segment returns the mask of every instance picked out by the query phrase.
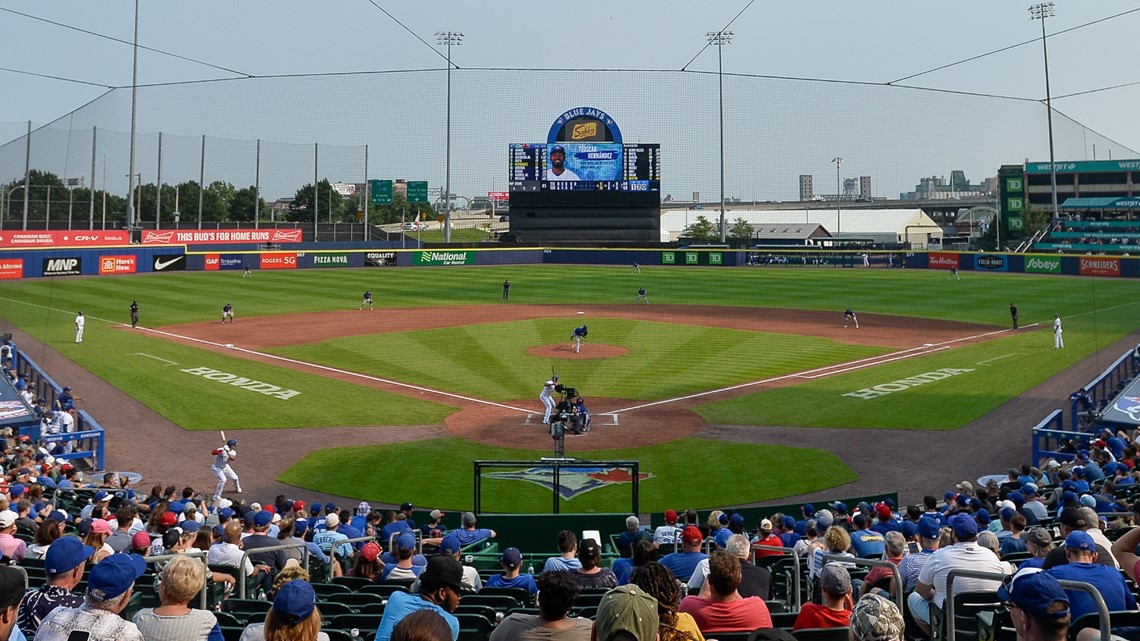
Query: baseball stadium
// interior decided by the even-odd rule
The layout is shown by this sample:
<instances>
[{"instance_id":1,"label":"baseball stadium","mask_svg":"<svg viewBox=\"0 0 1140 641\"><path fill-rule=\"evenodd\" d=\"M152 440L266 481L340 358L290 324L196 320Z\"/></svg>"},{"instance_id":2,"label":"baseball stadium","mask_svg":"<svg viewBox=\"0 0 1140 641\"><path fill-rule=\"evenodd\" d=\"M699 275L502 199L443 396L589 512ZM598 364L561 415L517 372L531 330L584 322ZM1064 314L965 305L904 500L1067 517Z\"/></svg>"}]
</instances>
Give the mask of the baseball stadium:
<instances>
[{"instance_id":1,"label":"baseball stadium","mask_svg":"<svg viewBox=\"0 0 1140 641\"><path fill-rule=\"evenodd\" d=\"M1045 617L1061 638L1136 638L1140 524L1140 159L1112 103L1088 96L1135 90L1110 61L1080 62L1140 11L1082 6L1057 19L1052 2L1030 7L1029 41L967 21L994 50L969 52L946 26L965 19L908 7L841 17L875 44L823 60L814 49L834 28L789 6L766 9L796 22L821 22L814 37L770 27L751 2L741 2L692 48L679 28L728 9L666 3L645 17L615 5L589 47L568 46L551 69L520 61L504 44L551 28L525 12L369 2L335 32L316 15L301 38L288 0L272 16L234 5L231 26L173 7L134 9L134 41L112 34L95 14L83 29L50 8L0 11L46 43L59 28L99 41L75 56L107 61L115 82L61 73L50 59L7 66L29 111L45 112L37 92L62 83L60 116L0 124L0 554L0 600L16 608L25 638L65 638L109 618L124 639L171 639L163 610L201 618L203 640L412 641L412 610L439 614L438 641L514 641L522 628L591 630L595 641L822 639L1021 639ZM446 12L486 26L492 47L444 30L429 44L424 26ZM273 53L232 50L242 20L276 36ZM735 37L753 27L798 54L784 60ZM192 25L203 39L190 45L169 29ZM976 4L998 23L1013 12ZM43 606L47 591L75 607ZM313 42L344 44L316 56ZM18 623L0 616L0 637Z\"/></svg>"}]
</instances>

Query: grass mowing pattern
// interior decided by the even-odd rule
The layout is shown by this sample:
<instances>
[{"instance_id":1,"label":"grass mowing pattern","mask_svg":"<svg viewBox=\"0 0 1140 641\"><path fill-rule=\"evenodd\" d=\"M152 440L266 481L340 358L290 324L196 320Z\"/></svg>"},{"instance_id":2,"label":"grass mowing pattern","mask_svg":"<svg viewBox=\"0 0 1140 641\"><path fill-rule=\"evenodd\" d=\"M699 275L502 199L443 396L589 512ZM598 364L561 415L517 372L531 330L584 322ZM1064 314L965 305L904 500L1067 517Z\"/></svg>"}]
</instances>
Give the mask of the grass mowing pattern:
<instances>
[{"instance_id":1,"label":"grass mowing pattern","mask_svg":"<svg viewBox=\"0 0 1140 641\"><path fill-rule=\"evenodd\" d=\"M642 471L653 476L641 483L641 511L656 512L680 506L699 508L745 504L834 487L855 480L857 475L829 452L806 448L778 447L690 438L660 445L631 449L590 452L590 460L638 460ZM470 510L474 489L470 462L479 459L506 460L535 460L550 453L485 446L452 437L411 443L330 449L311 453L278 477L280 481L315 491L373 501L396 502L409 501L446 510ZM525 481L484 479L485 512L549 513L552 501L550 490ZM629 509L629 486L625 485L599 488L562 503L565 512L623 512ZM429 483L409 483L407 463L429 461L439 471ZM714 470L721 483L693 483L693 473L703 474Z\"/></svg>"},{"instance_id":2,"label":"grass mowing pattern","mask_svg":"<svg viewBox=\"0 0 1140 641\"><path fill-rule=\"evenodd\" d=\"M1133 306L1120 306L1091 315L1075 315L1064 321L1065 350L1054 350L1052 327L1023 330L992 341L887 364L792 386L698 406L694 410L710 424L773 426L860 427L935 430L956 429L992 411L1011 398L1024 393L1072 363L1098 351L1105 343L1104 327L1126 327L1132 321ZM949 378L866 399L846 394L944 368L973 370Z\"/></svg>"},{"instance_id":3,"label":"grass mowing pattern","mask_svg":"<svg viewBox=\"0 0 1140 641\"><path fill-rule=\"evenodd\" d=\"M649 400L696 392L885 353L891 350L844 344L821 338L619 319L591 318L587 351L590 340L625 347L631 353L616 358L599 360L557 361L559 374L586 395ZM274 353L309 362L316 362L476 397L503 401L533 396L548 373L551 360L525 354L526 348L565 342L576 320L539 319L337 339L315 344L276 349Z\"/></svg>"}]
</instances>

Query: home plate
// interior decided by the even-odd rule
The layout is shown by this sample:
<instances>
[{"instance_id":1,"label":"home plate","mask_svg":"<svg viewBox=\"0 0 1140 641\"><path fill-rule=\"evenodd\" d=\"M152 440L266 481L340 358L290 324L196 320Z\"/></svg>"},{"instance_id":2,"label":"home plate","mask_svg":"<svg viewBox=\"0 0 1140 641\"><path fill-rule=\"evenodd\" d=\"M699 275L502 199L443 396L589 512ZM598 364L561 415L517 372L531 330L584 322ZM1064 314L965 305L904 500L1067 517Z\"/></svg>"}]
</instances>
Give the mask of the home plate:
<instances>
[{"instance_id":1,"label":"home plate","mask_svg":"<svg viewBox=\"0 0 1140 641\"><path fill-rule=\"evenodd\" d=\"M584 315L584 311L578 311L577 314L580 315Z\"/></svg>"}]
</instances>

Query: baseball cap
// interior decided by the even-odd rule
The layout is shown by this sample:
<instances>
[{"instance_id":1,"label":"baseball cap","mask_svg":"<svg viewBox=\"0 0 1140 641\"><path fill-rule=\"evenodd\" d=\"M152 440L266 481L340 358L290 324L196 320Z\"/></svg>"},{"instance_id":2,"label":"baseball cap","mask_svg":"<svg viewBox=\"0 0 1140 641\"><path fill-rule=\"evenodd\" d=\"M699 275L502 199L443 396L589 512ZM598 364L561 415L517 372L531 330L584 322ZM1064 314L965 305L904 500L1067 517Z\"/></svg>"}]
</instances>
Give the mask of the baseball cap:
<instances>
[{"instance_id":1,"label":"baseball cap","mask_svg":"<svg viewBox=\"0 0 1140 641\"><path fill-rule=\"evenodd\" d=\"M695 526L690 525L685 528L682 533L682 538L685 543L698 544L703 541L703 537L699 529Z\"/></svg>"},{"instance_id":2,"label":"baseball cap","mask_svg":"<svg viewBox=\"0 0 1140 641\"><path fill-rule=\"evenodd\" d=\"M968 515L961 514L953 516L949 519L949 523L953 530L956 537L961 538L968 538L976 536L978 532L978 525L976 521Z\"/></svg>"},{"instance_id":3,"label":"baseball cap","mask_svg":"<svg viewBox=\"0 0 1140 641\"><path fill-rule=\"evenodd\" d=\"M1016 510L1012 508L1007 507L1003 507L999 513L1000 519L1008 521L1014 518L1017 514Z\"/></svg>"},{"instance_id":4,"label":"baseball cap","mask_svg":"<svg viewBox=\"0 0 1140 641\"><path fill-rule=\"evenodd\" d=\"M729 514L722 512L717 517L718 522L722 525L727 525L729 522Z\"/></svg>"},{"instance_id":5,"label":"baseball cap","mask_svg":"<svg viewBox=\"0 0 1140 641\"><path fill-rule=\"evenodd\" d=\"M142 556L135 554L111 554L101 561L92 568L88 580L87 593L98 600L103 601L117 597L131 588L133 584L146 570L146 561Z\"/></svg>"},{"instance_id":6,"label":"baseball cap","mask_svg":"<svg viewBox=\"0 0 1140 641\"><path fill-rule=\"evenodd\" d=\"M186 520L179 524L179 526L183 532L188 533L194 533L198 532L201 526L197 521L193 520Z\"/></svg>"},{"instance_id":7,"label":"baseball cap","mask_svg":"<svg viewBox=\"0 0 1140 641\"><path fill-rule=\"evenodd\" d=\"M302 500L295 500L292 505L292 511L297 512L301 511L305 509L306 503Z\"/></svg>"},{"instance_id":8,"label":"baseball cap","mask_svg":"<svg viewBox=\"0 0 1140 641\"><path fill-rule=\"evenodd\" d=\"M659 625L658 604L656 599L636 585L624 585L611 590L602 596L595 619L596 636L598 641L610 641L617 632L628 632L638 640L655 639Z\"/></svg>"},{"instance_id":9,"label":"baseball cap","mask_svg":"<svg viewBox=\"0 0 1140 641\"><path fill-rule=\"evenodd\" d=\"M1019 506L1023 505L1025 501L1024 496L1021 492L1017 491L1008 493L1008 498L1013 501L1015 505Z\"/></svg>"},{"instance_id":10,"label":"baseball cap","mask_svg":"<svg viewBox=\"0 0 1140 641\"><path fill-rule=\"evenodd\" d=\"M760 522L759 527L760 531L765 532L771 532L773 526L771 520L767 519L764 519Z\"/></svg>"},{"instance_id":11,"label":"baseball cap","mask_svg":"<svg viewBox=\"0 0 1140 641\"><path fill-rule=\"evenodd\" d=\"M22 495L25 492L26 488L23 484L18 483L11 486L10 491L10 496L14 499Z\"/></svg>"},{"instance_id":12,"label":"baseball cap","mask_svg":"<svg viewBox=\"0 0 1140 641\"><path fill-rule=\"evenodd\" d=\"M795 518L789 515L784 515L782 521L782 525L784 529L790 529L794 528L795 524ZM740 517L739 523L743 524L743 517L736 513L733 517L733 521L736 522L736 517Z\"/></svg>"},{"instance_id":13,"label":"baseball cap","mask_svg":"<svg viewBox=\"0 0 1140 641\"><path fill-rule=\"evenodd\" d=\"M234 513L231 507L224 507L219 510L218 515L221 519L226 520L232 518Z\"/></svg>"},{"instance_id":14,"label":"baseball cap","mask_svg":"<svg viewBox=\"0 0 1140 641\"><path fill-rule=\"evenodd\" d=\"M311 514L315 516L320 513L323 509L323 504L320 502L314 502L311 507Z\"/></svg>"},{"instance_id":15,"label":"baseball cap","mask_svg":"<svg viewBox=\"0 0 1140 641\"><path fill-rule=\"evenodd\" d=\"M983 524L987 524L991 521L991 517L987 510L981 509L976 512L974 516L978 523Z\"/></svg>"},{"instance_id":16,"label":"baseball cap","mask_svg":"<svg viewBox=\"0 0 1140 641\"><path fill-rule=\"evenodd\" d=\"M1088 494L1085 494L1081 496L1079 501L1082 506L1086 507L1095 508L1096 504L1096 499L1092 496Z\"/></svg>"},{"instance_id":17,"label":"baseball cap","mask_svg":"<svg viewBox=\"0 0 1140 641\"><path fill-rule=\"evenodd\" d=\"M677 523L678 517L677 513L674 509L669 509L664 512L665 523L669 525L674 525Z\"/></svg>"},{"instance_id":18,"label":"baseball cap","mask_svg":"<svg viewBox=\"0 0 1140 641\"><path fill-rule=\"evenodd\" d=\"M849 572L843 567L837 563L827 563L820 572L820 583L823 590L833 595L839 595L846 594L851 591L851 581Z\"/></svg>"},{"instance_id":19,"label":"baseball cap","mask_svg":"<svg viewBox=\"0 0 1140 641\"><path fill-rule=\"evenodd\" d=\"M550 150L550 154L561 153L565 154L566 152L564 147L560 145L554 145Z\"/></svg>"},{"instance_id":20,"label":"baseball cap","mask_svg":"<svg viewBox=\"0 0 1140 641\"><path fill-rule=\"evenodd\" d=\"M1052 544L1053 538L1047 529L1043 527L1034 527L1025 531L1022 535L1022 539L1028 543L1031 542L1041 547L1046 547Z\"/></svg>"},{"instance_id":21,"label":"baseball cap","mask_svg":"<svg viewBox=\"0 0 1140 641\"><path fill-rule=\"evenodd\" d=\"M411 511L415 508L411 502L405 502L401 505L400 510L403 511Z\"/></svg>"},{"instance_id":22,"label":"baseball cap","mask_svg":"<svg viewBox=\"0 0 1140 641\"><path fill-rule=\"evenodd\" d=\"M1070 503L1075 503L1079 501L1078 495L1075 492L1066 490L1062 493L1061 498L1061 505L1067 505Z\"/></svg>"},{"instance_id":23,"label":"baseball cap","mask_svg":"<svg viewBox=\"0 0 1140 641\"><path fill-rule=\"evenodd\" d=\"M11 510L5 510L0 513L0 529L4 529L12 526L19 517L18 513Z\"/></svg>"},{"instance_id":24,"label":"baseball cap","mask_svg":"<svg viewBox=\"0 0 1140 641\"><path fill-rule=\"evenodd\" d=\"M444 535L439 547L439 553L443 555L453 555L461 550L462 546L458 536L453 534Z\"/></svg>"},{"instance_id":25,"label":"baseball cap","mask_svg":"<svg viewBox=\"0 0 1140 641\"><path fill-rule=\"evenodd\" d=\"M1087 532L1078 530L1070 533L1065 540L1065 548L1071 549L1095 552L1097 550L1095 542Z\"/></svg>"},{"instance_id":26,"label":"baseball cap","mask_svg":"<svg viewBox=\"0 0 1140 641\"><path fill-rule=\"evenodd\" d=\"M816 518L817 531L822 534L827 528L831 527L834 521L832 513L828 510L824 509L817 512L815 516Z\"/></svg>"},{"instance_id":27,"label":"baseball cap","mask_svg":"<svg viewBox=\"0 0 1140 641\"><path fill-rule=\"evenodd\" d=\"M462 579L463 572L461 564L454 557L438 555L428 558L426 566L421 576L421 583L434 581L437 583L449 586L458 591L462 590Z\"/></svg>"},{"instance_id":28,"label":"baseball cap","mask_svg":"<svg viewBox=\"0 0 1140 641\"><path fill-rule=\"evenodd\" d=\"M846 514L848 510L847 504L837 501L832 504L832 506L838 514Z\"/></svg>"},{"instance_id":29,"label":"baseball cap","mask_svg":"<svg viewBox=\"0 0 1140 641\"><path fill-rule=\"evenodd\" d=\"M93 501L98 502L109 501L110 497L109 493L103 490L99 490L94 494Z\"/></svg>"},{"instance_id":30,"label":"baseball cap","mask_svg":"<svg viewBox=\"0 0 1140 641\"><path fill-rule=\"evenodd\" d=\"M63 511L59 510L53 510L48 517L60 524L62 524L66 522L68 518L67 514Z\"/></svg>"},{"instance_id":31,"label":"baseball cap","mask_svg":"<svg viewBox=\"0 0 1140 641\"><path fill-rule=\"evenodd\" d=\"M517 548L511 547L504 550L500 562L506 567L512 569L519 567L521 565L522 557L520 552Z\"/></svg>"},{"instance_id":32,"label":"baseball cap","mask_svg":"<svg viewBox=\"0 0 1140 641\"><path fill-rule=\"evenodd\" d=\"M273 602L273 612L288 625L292 626L309 618L312 614L316 607L316 594L312 586L306 580L296 579L286 583L279 588Z\"/></svg>"},{"instance_id":33,"label":"baseball cap","mask_svg":"<svg viewBox=\"0 0 1140 641\"><path fill-rule=\"evenodd\" d=\"M887 504L883 503L879 503L876 508L876 514L878 518L883 520L891 518L893 514L891 508Z\"/></svg>"},{"instance_id":34,"label":"baseball cap","mask_svg":"<svg viewBox=\"0 0 1140 641\"><path fill-rule=\"evenodd\" d=\"M446 515L444 513L438 509L433 509L429 516L431 520L437 520Z\"/></svg>"},{"instance_id":35,"label":"baseball cap","mask_svg":"<svg viewBox=\"0 0 1140 641\"><path fill-rule=\"evenodd\" d=\"M253 523L255 527L266 527L272 522L273 515L267 511L263 510L256 513L253 518Z\"/></svg>"},{"instance_id":36,"label":"baseball cap","mask_svg":"<svg viewBox=\"0 0 1140 641\"><path fill-rule=\"evenodd\" d=\"M97 534L109 535L112 533L112 529L107 521L103 519L94 519L91 524L91 531Z\"/></svg>"},{"instance_id":37,"label":"baseball cap","mask_svg":"<svg viewBox=\"0 0 1140 641\"><path fill-rule=\"evenodd\" d=\"M997 596L1001 601L1013 604L1032 618L1039 619L1060 619L1069 615L1069 598L1055 577L1039 568L1025 568L1005 580L998 589Z\"/></svg>"},{"instance_id":38,"label":"baseball cap","mask_svg":"<svg viewBox=\"0 0 1140 641\"><path fill-rule=\"evenodd\" d=\"M853 608L850 618L850 629L852 637L865 641L897 641L904 638L905 622L901 613L893 601L877 594L870 593L860 598Z\"/></svg>"},{"instance_id":39,"label":"baseball cap","mask_svg":"<svg viewBox=\"0 0 1140 641\"><path fill-rule=\"evenodd\" d=\"M381 550L379 545L375 541L370 541L363 546L360 553L361 558L368 562L373 562L379 557Z\"/></svg>"},{"instance_id":40,"label":"baseball cap","mask_svg":"<svg viewBox=\"0 0 1140 641\"><path fill-rule=\"evenodd\" d=\"M59 574L70 571L84 563L94 552L94 547L84 545L79 538L72 536L64 536L51 543L44 558L44 570L49 574Z\"/></svg>"},{"instance_id":41,"label":"baseball cap","mask_svg":"<svg viewBox=\"0 0 1140 641\"><path fill-rule=\"evenodd\" d=\"M397 542L397 549L405 551L413 551L416 547L416 540L414 535L409 532L405 532L398 537Z\"/></svg>"},{"instance_id":42,"label":"baseball cap","mask_svg":"<svg viewBox=\"0 0 1140 641\"><path fill-rule=\"evenodd\" d=\"M1033 483L1027 483L1022 486L1021 491L1023 494L1030 495L1035 495L1038 490L1037 485Z\"/></svg>"},{"instance_id":43,"label":"baseball cap","mask_svg":"<svg viewBox=\"0 0 1140 641\"><path fill-rule=\"evenodd\" d=\"M339 515L334 512L328 514L325 519L326 527L331 528L338 526L340 522Z\"/></svg>"},{"instance_id":44,"label":"baseball cap","mask_svg":"<svg viewBox=\"0 0 1140 641\"><path fill-rule=\"evenodd\" d=\"M969 492L973 490L973 486L971 482L967 481L962 481L955 486L957 490Z\"/></svg>"},{"instance_id":45,"label":"baseball cap","mask_svg":"<svg viewBox=\"0 0 1140 641\"><path fill-rule=\"evenodd\" d=\"M918 526L916 522L905 520L899 525L900 531L904 538L910 539L918 535Z\"/></svg>"},{"instance_id":46,"label":"baseball cap","mask_svg":"<svg viewBox=\"0 0 1140 641\"><path fill-rule=\"evenodd\" d=\"M140 531L131 537L131 549L149 548L151 544L152 540L149 534L145 531Z\"/></svg>"},{"instance_id":47,"label":"baseball cap","mask_svg":"<svg viewBox=\"0 0 1140 641\"><path fill-rule=\"evenodd\" d=\"M803 513L808 516L814 516L816 511L815 506L809 503L803 505L802 508Z\"/></svg>"}]
</instances>

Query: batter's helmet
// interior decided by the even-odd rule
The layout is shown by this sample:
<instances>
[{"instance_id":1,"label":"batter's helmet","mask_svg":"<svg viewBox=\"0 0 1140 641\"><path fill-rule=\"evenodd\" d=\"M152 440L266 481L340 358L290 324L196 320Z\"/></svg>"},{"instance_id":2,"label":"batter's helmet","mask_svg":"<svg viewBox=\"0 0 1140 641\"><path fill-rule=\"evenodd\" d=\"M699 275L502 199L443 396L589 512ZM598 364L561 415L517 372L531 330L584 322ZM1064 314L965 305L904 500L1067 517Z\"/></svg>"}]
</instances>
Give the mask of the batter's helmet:
<instances>
[{"instance_id":1,"label":"batter's helmet","mask_svg":"<svg viewBox=\"0 0 1140 641\"><path fill-rule=\"evenodd\" d=\"M235 439L229 439L225 442L227 446L233 447L238 445L238 441Z\"/></svg>"}]
</instances>

